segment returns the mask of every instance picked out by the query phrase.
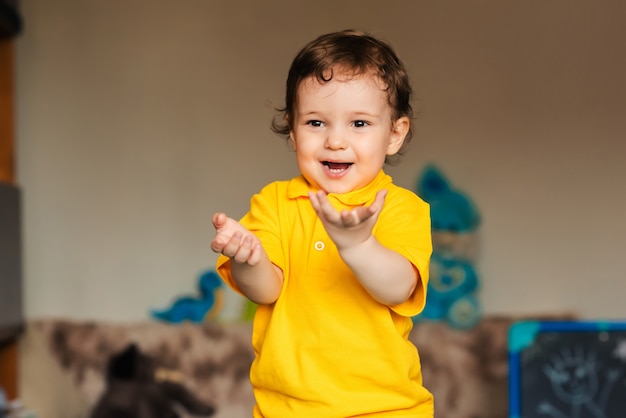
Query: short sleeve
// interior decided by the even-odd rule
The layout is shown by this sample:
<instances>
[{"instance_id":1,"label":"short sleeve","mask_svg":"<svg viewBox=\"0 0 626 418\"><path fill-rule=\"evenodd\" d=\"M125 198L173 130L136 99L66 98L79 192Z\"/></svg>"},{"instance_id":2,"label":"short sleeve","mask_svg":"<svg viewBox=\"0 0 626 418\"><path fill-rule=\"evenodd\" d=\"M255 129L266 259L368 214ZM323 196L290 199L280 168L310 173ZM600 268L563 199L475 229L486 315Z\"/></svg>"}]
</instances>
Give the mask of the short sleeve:
<instances>
[{"instance_id":1,"label":"short sleeve","mask_svg":"<svg viewBox=\"0 0 626 418\"><path fill-rule=\"evenodd\" d=\"M432 252L432 244L430 214L430 209L429 205L409 190L398 187L392 187L389 191L384 207L379 217L374 234L381 244L397 252L407 258L419 272L421 280L412 295L404 303L390 307L396 312L401 315L410 317L419 314L425 306L429 272L430 259Z\"/></svg>"}]
</instances>

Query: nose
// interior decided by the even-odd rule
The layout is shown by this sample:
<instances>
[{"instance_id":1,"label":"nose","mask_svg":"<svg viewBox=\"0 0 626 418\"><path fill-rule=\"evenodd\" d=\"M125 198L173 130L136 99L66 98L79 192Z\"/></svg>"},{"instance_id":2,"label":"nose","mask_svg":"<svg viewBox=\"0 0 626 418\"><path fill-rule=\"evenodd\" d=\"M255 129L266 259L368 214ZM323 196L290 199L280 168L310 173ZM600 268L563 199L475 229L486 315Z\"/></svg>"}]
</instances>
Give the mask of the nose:
<instances>
[{"instance_id":1,"label":"nose","mask_svg":"<svg viewBox=\"0 0 626 418\"><path fill-rule=\"evenodd\" d=\"M338 150L345 149L347 145L346 137L344 132L339 129L332 129L328 131L325 143L326 148L334 150Z\"/></svg>"}]
</instances>

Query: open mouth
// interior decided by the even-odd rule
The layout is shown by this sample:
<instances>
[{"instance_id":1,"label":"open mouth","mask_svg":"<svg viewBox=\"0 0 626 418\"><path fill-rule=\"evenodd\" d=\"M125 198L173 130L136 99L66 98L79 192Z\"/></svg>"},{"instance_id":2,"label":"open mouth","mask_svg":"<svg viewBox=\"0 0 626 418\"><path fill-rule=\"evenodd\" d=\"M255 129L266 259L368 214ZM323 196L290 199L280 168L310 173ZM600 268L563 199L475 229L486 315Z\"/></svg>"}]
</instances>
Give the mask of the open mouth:
<instances>
[{"instance_id":1,"label":"open mouth","mask_svg":"<svg viewBox=\"0 0 626 418\"><path fill-rule=\"evenodd\" d=\"M333 174L339 174L347 170L354 163L336 162L325 161L321 163Z\"/></svg>"}]
</instances>

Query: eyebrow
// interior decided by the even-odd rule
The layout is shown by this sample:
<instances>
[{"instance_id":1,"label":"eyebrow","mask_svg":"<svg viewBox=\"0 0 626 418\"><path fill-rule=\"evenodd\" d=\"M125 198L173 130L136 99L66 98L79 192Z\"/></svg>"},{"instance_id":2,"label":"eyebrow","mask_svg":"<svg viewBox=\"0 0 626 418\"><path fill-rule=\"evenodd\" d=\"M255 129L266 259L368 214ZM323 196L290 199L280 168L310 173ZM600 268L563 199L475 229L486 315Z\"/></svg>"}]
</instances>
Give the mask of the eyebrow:
<instances>
[{"instance_id":1,"label":"eyebrow","mask_svg":"<svg viewBox=\"0 0 626 418\"><path fill-rule=\"evenodd\" d=\"M380 117L378 112L371 112L363 110L359 110L355 111L351 111L347 112L351 117L359 117L378 118ZM303 111L298 110L294 113L299 116L322 115L324 115L326 112L322 110L305 110Z\"/></svg>"}]
</instances>

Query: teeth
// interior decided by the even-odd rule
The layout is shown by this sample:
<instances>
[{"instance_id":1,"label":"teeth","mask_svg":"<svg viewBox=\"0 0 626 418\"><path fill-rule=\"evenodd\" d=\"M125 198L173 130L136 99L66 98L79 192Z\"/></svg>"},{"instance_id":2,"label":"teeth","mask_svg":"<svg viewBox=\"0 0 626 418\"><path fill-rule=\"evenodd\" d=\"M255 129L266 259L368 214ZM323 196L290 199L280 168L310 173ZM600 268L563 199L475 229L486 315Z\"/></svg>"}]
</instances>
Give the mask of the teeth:
<instances>
[{"instance_id":1,"label":"teeth","mask_svg":"<svg viewBox=\"0 0 626 418\"><path fill-rule=\"evenodd\" d=\"M323 162L323 163L329 171L330 172L336 174L341 173L347 170L352 164L350 163L345 163L333 162L325 161L327 162Z\"/></svg>"}]
</instances>

